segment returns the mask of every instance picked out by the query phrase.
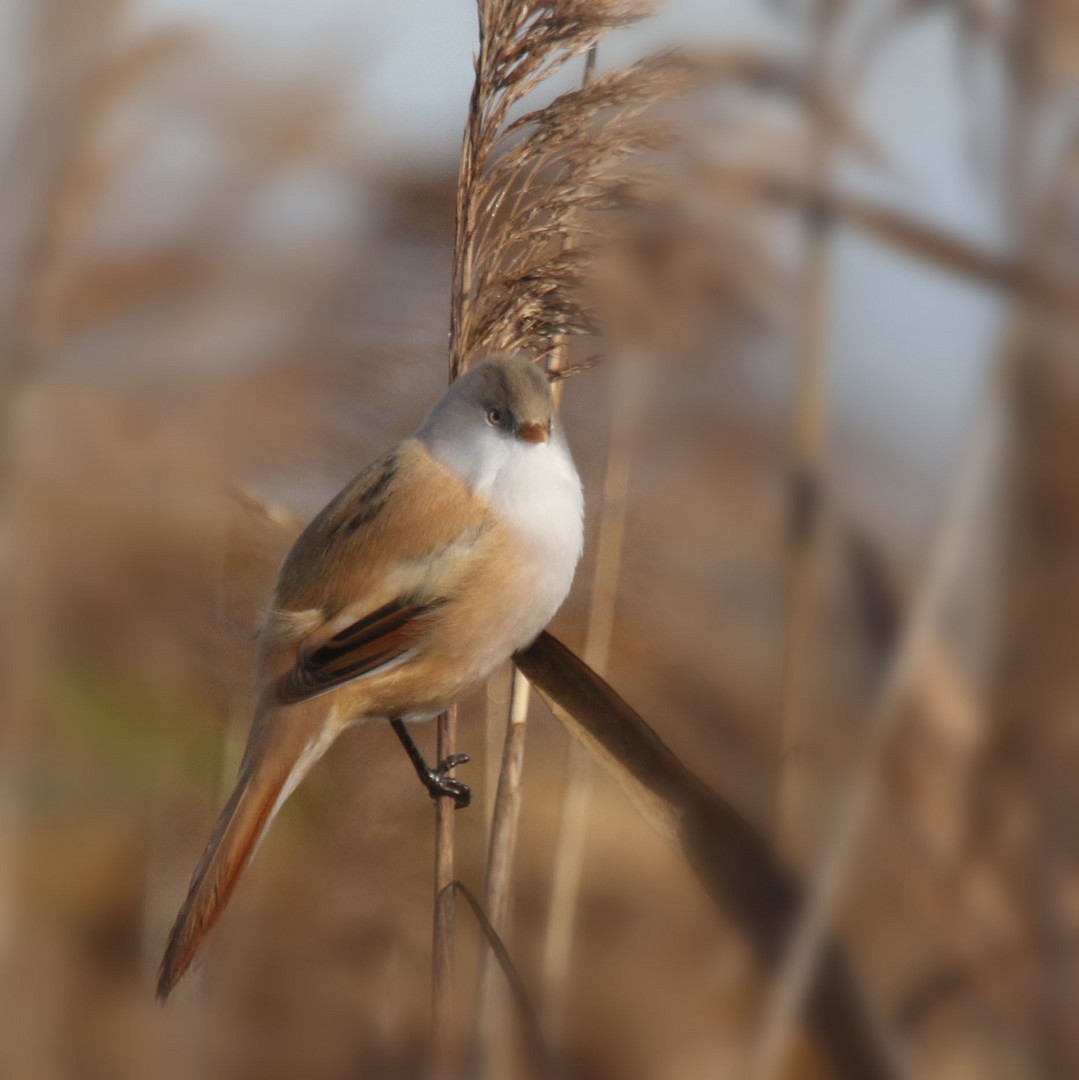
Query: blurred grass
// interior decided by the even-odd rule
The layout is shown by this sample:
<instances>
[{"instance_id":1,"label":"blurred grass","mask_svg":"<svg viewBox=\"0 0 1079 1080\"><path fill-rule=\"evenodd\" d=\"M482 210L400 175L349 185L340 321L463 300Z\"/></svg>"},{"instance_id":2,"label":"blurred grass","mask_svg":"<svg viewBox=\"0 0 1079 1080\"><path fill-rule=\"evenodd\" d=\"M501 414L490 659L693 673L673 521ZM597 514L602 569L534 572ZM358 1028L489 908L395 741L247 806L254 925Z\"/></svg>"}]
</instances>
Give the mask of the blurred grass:
<instances>
[{"instance_id":1,"label":"blurred grass","mask_svg":"<svg viewBox=\"0 0 1079 1080\"><path fill-rule=\"evenodd\" d=\"M301 523L375 452L413 427L442 388L453 207L452 171L378 175L345 119L345 90L321 70L277 75L200 29L140 43L124 5L55 0L26 8L39 22L17 136L7 143L0 209L17 238L2 249L4 460L0 548L4 579L0 816L15 855L0 865L0 1075L22 1078L418 1076L429 1022L430 809L387 731L351 731L298 793L254 863L194 985L163 1015L150 1002L150 979L167 923L202 844L248 723L253 633L280 558ZM1021 301L1008 395L1018 424L971 554L881 777L882 808L837 919L873 997L923 1077L1013 1080L1074 1075L1076 826L1074 665L1077 382L1069 297L1075 293L1074 174L1062 153L1053 202L1026 176L1025 231L998 255L850 197L823 201L841 236L857 226L910 257L988 284ZM758 825L767 823L784 606L783 563L793 377L788 214L821 207L797 170L796 105L757 105L746 92L725 149L771 147L779 182L728 230L698 231L692 215L632 233L682 312L683 260L707 255L740 284L768 285L763 308L708 290L709 318L687 320L652 370L638 422L608 676L683 758ZM583 1078L738 1078L767 994L743 940L607 781L599 781L590 819L577 939L566 992L570 1054ZM808 872L827 840L879 674L917 584L951 461L895 451L895 435L851 406L821 464L826 502L804 715L809 721L793 865ZM879 13L890 36L941 18L1008 83L1014 49L1022 43L1028 131L981 180L995 187L1039 157L1013 150L1061 120L1077 57L1069 5L1056 1L1012 27L985 4L848 6L851 53ZM538 705L532 710L509 942L527 982L538 985L562 782L563 737ZM593 512L599 504L615 372L602 366L565 384L565 420ZM583 645L599 518L591 511L585 560L555 631L577 649ZM458 815L460 870L475 892L483 877L484 814ZM478 793L483 712L475 699L463 707L461 745L478 756L463 773ZM857 117L866 89L852 78L843 45L833 94ZM986 93L967 102L990 137L1005 137L1005 109ZM802 1042L783 1075L824 1075L811 1046ZM462 929L460 985L469 986L475 934ZM865 614L887 591L892 623L883 629ZM761 276L756 242L780 257L776 277ZM959 430L925 437L932 448L959 444ZM654 332L663 319L641 306L638 324ZM876 569L857 569L851 537ZM206 165L199 183L176 163Z\"/></svg>"},{"instance_id":2,"label":"blurred grass","mask_svg":"<svg viewBox=\"0 0 1079 1080\"><path fill-rule=\"evenodd\" d=\"M221 747L220 718L204 703L183 699L153 681L138 682L129 671L108 672L100 666L91 667L79 663L57 669L39 695L53 733L72 754L103 771L114 770L134 783L163 785L169 795L205 788L206 778L216 773Z\"/></svg>"}]
</instances>

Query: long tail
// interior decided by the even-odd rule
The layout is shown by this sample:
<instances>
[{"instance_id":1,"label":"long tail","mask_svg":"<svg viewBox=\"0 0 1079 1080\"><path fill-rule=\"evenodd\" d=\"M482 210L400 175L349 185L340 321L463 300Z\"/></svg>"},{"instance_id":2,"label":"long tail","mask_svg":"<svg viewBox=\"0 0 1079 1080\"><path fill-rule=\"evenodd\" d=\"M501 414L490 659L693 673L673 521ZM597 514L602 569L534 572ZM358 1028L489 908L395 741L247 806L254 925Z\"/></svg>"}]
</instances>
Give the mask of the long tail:
<instances>
[{"instance_id":1,"label":"long tail","mask_svg":"<svg viewBox=\"0 0 1079 1080\"><path fill-rule=\"evenodd\" d=\"M261 754L256 761L245 758L237 784L215 824L206 848L192 876L188 892L170 933L159 972L156 997L163 1002L190 965L200 945L223 911L241 874L253 855L270 822L288 795L326 748L319 739L292 753Z\"/></svg>"}]
</instances>

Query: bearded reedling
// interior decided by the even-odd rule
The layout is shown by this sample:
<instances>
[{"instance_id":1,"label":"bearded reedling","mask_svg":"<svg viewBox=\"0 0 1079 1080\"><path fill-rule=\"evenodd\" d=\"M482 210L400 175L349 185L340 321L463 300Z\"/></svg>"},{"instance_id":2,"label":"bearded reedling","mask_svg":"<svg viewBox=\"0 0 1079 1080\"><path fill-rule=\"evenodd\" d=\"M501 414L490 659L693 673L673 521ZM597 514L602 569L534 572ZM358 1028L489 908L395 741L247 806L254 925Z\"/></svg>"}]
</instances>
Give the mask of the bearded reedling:
<instances>
[{"instance_id":1,"label":"bearded reedling","mask_svg":"<svg viewBox=\"0 0 1079 1080\"><path fill-rule=\"evenodd\" d=\"M285 559L259 641L255 713L236 787L217 821L170 934L160 970L157 994L163 1001L187 968L226 904L239 877L280 806L342 731L358 721L389 720L431 796L451 795L459 808L469 804L470 789L448 773L469 759L459 754L428 767L403 724L433 718L535 639L560 606L569 590L583 544L583 499L580 481L555 414L550 388L542 369L522 358L502 358L475 366L452 385L416 432L378 458L331 501L303 532Z\"/></svg>"}]
</instances>

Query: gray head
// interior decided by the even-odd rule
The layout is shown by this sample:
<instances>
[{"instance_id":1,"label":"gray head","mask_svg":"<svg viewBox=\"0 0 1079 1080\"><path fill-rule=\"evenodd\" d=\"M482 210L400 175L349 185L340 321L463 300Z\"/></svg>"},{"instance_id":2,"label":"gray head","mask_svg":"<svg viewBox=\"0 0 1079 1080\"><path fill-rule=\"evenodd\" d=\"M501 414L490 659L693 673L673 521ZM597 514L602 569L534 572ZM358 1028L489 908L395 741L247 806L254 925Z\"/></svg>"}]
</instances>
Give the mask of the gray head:
<instances>
[{"instance_id":1,"label":"gray head","mask_svg":"<svg viewBox=\"0 0 1079 1080\"><path fill-rule=\"evenodd\" d=\"M531 453L540 453L550 441L563 445L554 423L554 402L544 371L536 364L520 357L502 357L476 365L454 383L425 419L416 434L440 460L476 487L481 458L488 468L518 450Z\"/></svg>"},{"instance_id":2,"label":"gray head","mask_svg":"<svg viewBox=\"0 0 1079 1080\"><path fill-rule=\"evenodd\" d=\"M431 415L449 410L470 412L475 421L482 421L503 435L532 443L546 442L550 434L554 410L553 397L545 374L537 364L520 357L501 357L476 365L454 383Z\"/></svg>"}]
</instances>

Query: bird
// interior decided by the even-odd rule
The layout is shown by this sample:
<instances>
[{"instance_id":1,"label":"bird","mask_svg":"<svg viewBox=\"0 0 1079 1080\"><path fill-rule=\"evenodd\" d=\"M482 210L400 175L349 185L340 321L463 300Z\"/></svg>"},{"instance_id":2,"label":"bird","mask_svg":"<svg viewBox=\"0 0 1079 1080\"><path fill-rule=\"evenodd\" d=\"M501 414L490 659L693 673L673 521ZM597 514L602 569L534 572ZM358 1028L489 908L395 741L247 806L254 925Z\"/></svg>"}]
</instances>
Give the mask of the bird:
<instances>
[{"instance_id":1,"label":"bird","mask_svg":"<svg viewBox=\"0 0 1079 1080\"><path fill-rule=\"evenodd\" d=\"M258 630L253 719L235 787L217 819L166 943L156 993L162 1003L192 963L281 805L342 732L358 722L389 721L431 797L451 796L458 809L469 804L469 787L448 773L469 759L462 753L428 766L404 724L435 717L537 637L567 597L583 545L583 489L554 406L550 383L539 363L520 356L500 356L474 365L451 385L413 434L392 446L348 483L305 528L283 561L270 605Z\"/></svg>"}]
</instances>

